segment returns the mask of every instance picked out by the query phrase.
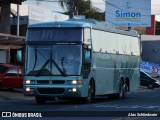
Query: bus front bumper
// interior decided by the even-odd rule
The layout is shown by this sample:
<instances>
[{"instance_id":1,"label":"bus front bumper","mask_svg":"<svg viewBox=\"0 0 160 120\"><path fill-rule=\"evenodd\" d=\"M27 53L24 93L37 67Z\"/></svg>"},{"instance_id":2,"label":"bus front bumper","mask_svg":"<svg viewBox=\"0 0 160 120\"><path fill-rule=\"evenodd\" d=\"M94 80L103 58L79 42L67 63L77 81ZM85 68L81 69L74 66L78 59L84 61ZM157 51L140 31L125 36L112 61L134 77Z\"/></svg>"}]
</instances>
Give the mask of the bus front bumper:
<instances>
[{"instance_id":1,"label":"bus front bumper","mask_svg":"<svg viewBox=\"0 0 160 120\"><path fill-rule=\"evenodd\" d=\"M54 86L44 85L25 85L24 88L24 95L27 96L34 96L49 97L85 97L87 96L87 92L85 91L88 91L84 88L86 88L85 85L66 85L60 86L62 85L57 85L53 87Z\"/></svg>"}]
</instances>

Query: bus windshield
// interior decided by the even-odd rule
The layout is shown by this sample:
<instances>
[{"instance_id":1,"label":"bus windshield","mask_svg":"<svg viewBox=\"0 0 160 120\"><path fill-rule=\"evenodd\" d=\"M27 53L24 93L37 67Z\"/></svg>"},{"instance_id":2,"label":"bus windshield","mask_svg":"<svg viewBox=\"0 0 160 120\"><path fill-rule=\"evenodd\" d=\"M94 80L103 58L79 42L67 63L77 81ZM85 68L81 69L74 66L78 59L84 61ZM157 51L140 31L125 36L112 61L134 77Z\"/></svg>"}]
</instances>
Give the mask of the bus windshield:
<instances>
[{"instance_id":1,"label":"bus windshield","mask_svg":"<svg viewBox=\"0 0 160 120\"><path fill-rule=\"evenodd\" d=\"M26 71L26 75L37 76L60 75L66 76L69 75L79 75L81 74L82 56L82 45L28 45L27 50L27 58Z\"/></svg>"}]
</instances>

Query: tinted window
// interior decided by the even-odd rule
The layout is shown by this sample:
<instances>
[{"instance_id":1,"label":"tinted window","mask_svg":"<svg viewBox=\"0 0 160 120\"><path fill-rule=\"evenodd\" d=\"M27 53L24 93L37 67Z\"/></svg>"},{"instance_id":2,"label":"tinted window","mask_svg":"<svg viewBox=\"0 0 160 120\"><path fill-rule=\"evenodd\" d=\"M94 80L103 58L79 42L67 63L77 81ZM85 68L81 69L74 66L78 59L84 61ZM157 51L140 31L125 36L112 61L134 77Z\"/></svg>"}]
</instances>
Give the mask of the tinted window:
<instances>
[{"instance_id":1,"label":"tinted window","mask_svg":"<svg viewBox=\"0 0 160 120\"><path fill-rule=\"evenodd\" d=\"M17 60L18 62L22 62L22 50L18 50L17 53Z\"/></svg>"},{"instance_id":2,"label":"tinted window","mask_svg":"<svg viewBox=\"0 0 160 120\"><path fill-rule=\"evenodd\" d=\"M140 72L140 77L142 77L142 78L146 76L143 72Z\"/></svg>"},{"instance_id":3,"label":"tinted window","mask_svg":"<svg viewBox=\"0 0 160 120\"><path fill-rule=\"evenodd\" d=\"M33 75L43 75L41 76L50 75L62 75L61 71L67 74L68 75L79 75L81 74L82 50L82 45L42 45L30 45L28 48L28 61L26 72L26 74ZM52 57L52 61L51 59Z\"/></svg>"},{"instance_id":4,"label":"tinted window","mask_svg":"<svg viewBox=\"0 0 160 120\"><path fill-rule=\"evenodd\" d=\"M0 64L0 74L3 74L8 68L9 67L1 66Z\"/></svg>"},{"instance_id":5,"label":"tinted window","mask_svg":"<svg viewBox=\"0 0 160 120\"><path fill-rule=\"evenodd\" d=\"M6 74L8 76L17 76L17 69L15 68L13 68L9 70Z\"/></svg>"},{"instance_id":6,"label":"tinted window","mask_svg":"<svg viewBox=\"0 0 160 120\"><path fill-rule=\"evenodd\" d=\"M27 33L27 37L26 41L39 41L37 42L42 41L81 41L82 39L82 29L80 28L54 28L48 29L46 28L40 29L36 28L38 29L29 29Z\"/></svg>"},{"instance_id":7,"label":"tinted window","mask_svg":"<svg viewBox=\"0 0 160 120\"><path fill-rule=\"evenodd\" d=\"M150 77L146 74L142 72L140 76L142 77L140 78L148 78Z\"/></svg>"}]
</instances>

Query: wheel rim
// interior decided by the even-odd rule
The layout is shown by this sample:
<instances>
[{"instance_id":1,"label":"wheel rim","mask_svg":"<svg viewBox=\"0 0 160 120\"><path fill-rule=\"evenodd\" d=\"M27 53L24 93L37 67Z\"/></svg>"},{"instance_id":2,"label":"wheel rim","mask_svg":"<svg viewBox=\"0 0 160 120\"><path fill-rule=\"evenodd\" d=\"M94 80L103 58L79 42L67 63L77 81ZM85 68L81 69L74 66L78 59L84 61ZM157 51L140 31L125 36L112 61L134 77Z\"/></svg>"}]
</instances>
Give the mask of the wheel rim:
<instances>
[{"instance_id":1,"label":"wheel rim","mask_svg":"<svg viewBox=\"0 0 160 120\"><path fill-rule=\"evenodd\" d=\"M121 87L120 95L120 99L124 98L123 97L123 89Z\"/></svg>"},{"instance_id":2,"label":"wheel rim","mask_svg":"<svg viewBox=\"0 0 160 120\"><path fill-rule=\"evenodd\" d=\"M127 89L128 89L126 84L123 85L123 89L124 93L123 91L123 96L124 98L127 94Z\"/></svg>"},{"instance_id":3,"label":"wheel rim","mask_svg":"<svg viewBox=\"0 0 160 120\"><path fill-rule=\"evenodd\" d=\"M89 84L88 96L88 101L91 102L92 96L92 88Z\"/></svg>"},{"instance_id":4,"label":"wheel rim","mask_svg":"<svg viewBox=\"0 0 160 120\"><path fill-rule=\"evenodd\" d=\"M120 85L120 91L119 95L120 99L126 98L125 97L127 93L127 85L122 83Z\"/></svg>"}]
</instances>

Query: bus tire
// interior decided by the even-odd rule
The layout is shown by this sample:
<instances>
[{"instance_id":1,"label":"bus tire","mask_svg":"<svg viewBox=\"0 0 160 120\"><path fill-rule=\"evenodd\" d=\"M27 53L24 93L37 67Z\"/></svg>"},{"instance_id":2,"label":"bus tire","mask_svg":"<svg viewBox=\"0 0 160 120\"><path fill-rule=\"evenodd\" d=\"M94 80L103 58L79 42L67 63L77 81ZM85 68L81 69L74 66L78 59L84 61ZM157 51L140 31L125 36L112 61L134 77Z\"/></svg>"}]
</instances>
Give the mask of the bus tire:
<instances>
[{"instance_id":1,"label":"bus tire","mask_svg":"<svg viewBox=\"0 0 160 120\"><path fill-rule=\"evenodd\" d=\"M37 96L35 97L37 104L45 104L46 100L45 97L39 97Z\"/></svg>"},{"instance_id":2,"label":"bus tire","mask_svg":"<svg viewBox=\"0 0 160 120\"><path fill-rule=\"evenodd\" d=\"M94 87L93 82L90 82L88 88L88 93L87 97L85 97L83 101L86 103L90 103L93 102L95 94L94 96Z\"/></svg>"},{"instance_id":3,"label":"bus tire","mask_svg":"<svg viewBox=\"0 0 160 120\"><path fill-rule=\"evenodd\" d=\"M117 97L119 98L117 99L124 99L126 97L127 93L127 87L128 89L126 82L125 84L122 80L119 86L119 92Z\"/></svg>"}]
</instances>

